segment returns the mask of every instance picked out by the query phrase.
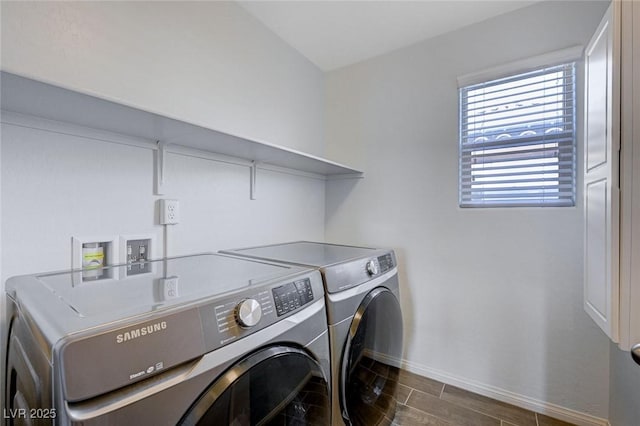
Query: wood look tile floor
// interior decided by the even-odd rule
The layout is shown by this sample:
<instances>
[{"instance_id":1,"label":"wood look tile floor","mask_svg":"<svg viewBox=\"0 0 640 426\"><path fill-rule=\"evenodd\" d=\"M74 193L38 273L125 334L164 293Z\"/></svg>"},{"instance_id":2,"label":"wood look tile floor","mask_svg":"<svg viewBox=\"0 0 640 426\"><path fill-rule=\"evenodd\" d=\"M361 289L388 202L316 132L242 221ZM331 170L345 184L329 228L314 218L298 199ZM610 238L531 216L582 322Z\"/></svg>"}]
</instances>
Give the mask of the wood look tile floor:
<instances>
[{"instance_id":1,"label":"wood look tile floor","mask_svg":"<svg viewBox=\"0 0 640 426\"><path fill-rule=\"evenodd\" d=\"M399 386L396 398L397 402L395 419L391 420L387 418L383 424L397 426L431 425L436 426L570 426L571 424L486 397L402 370L399 377Z\"/></svg>"}]
</instances>

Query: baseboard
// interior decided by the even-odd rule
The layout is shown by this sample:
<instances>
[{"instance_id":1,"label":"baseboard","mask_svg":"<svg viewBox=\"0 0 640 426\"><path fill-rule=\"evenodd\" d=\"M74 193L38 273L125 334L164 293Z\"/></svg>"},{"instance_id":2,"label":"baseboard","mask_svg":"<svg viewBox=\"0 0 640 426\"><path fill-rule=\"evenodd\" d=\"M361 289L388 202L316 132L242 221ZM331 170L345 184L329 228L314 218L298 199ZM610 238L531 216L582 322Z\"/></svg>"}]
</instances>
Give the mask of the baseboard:
<instances>
[{"instance_id":1,"label":"baseboard","mask_svg":"<svg viewBox=\"0 0 640 426\"><path fill-rule=\"evenodd\" d=\"M500 401L581 426L610 426L609 420L604 419L539 400L502 389L459 377L403 359L400 364L405 369L413 373L473 392Z\"/></svg>"}]
</instances>

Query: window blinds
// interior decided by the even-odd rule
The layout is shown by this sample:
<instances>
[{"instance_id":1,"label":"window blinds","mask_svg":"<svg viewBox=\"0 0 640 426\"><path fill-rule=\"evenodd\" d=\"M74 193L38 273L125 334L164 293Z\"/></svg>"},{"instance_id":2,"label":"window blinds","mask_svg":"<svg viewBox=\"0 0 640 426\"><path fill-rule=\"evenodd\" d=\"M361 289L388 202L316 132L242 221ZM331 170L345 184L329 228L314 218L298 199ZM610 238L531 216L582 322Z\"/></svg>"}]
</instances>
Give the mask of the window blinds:
<instances>
[{"instance_id":1,"label":"window blinds","mask_svg":"<svg viewBox=\"0 0 640 426\"><path fill-rule=\"evenodd\" d=\"M520 206L574 206L575 199L575 65L571 63L542 69L509 77L460 88L460 132L459 203L463 207Z\"/></svg>"}]
</instances>

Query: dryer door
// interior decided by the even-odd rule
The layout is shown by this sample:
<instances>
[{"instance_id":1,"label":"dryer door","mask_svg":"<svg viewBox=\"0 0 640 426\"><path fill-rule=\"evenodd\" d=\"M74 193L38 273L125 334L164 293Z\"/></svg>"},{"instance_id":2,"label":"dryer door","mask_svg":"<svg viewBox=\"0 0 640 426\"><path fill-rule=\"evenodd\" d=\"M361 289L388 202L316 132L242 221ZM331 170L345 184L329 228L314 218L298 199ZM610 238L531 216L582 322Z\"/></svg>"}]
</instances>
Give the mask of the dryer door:
<instances>
[{"instance_id":1,"label":"dryer door","mask_svg":"<svg viewBox=\"0 0 640 426\"><path fill-rule=\"evenodd\" d=\"M290 425L328 425L330 417L329 385L318 363L305 352L297 348L278 346L262 350L246 358L228 370L207 389L186 413L179 424L185 425Z\"/></svg>"},{"instance_id":2,"label":"dryer door","mask_svg":"<svg viewBox=\"0 0 640 426\"><path fill-rule=\"evenodd\" d=\"M377 425L386 418L392 420L395 414L395 396L398 382L400 362L402 355L403 325L400 305L394 294L386 288L379 287L373 290L367 295L354 315L345 347L341 368L341 399L343 416L354 425Z\"/></svg>"}]
</instances>

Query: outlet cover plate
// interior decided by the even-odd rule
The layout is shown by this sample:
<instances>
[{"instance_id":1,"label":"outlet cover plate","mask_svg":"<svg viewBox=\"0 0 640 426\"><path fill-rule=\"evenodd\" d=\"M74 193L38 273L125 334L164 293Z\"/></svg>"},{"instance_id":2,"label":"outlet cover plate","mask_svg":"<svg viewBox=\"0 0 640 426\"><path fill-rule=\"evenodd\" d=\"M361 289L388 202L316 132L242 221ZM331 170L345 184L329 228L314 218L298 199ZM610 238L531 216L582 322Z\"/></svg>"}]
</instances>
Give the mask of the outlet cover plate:
<instances>
[{"instance_id":1,"label":"outlet cover plate","mask_svg":"<svg viewBox=\"0 0 640 426\"><path fill-rule=\"evenodd\" d=\"M178 224L180 220L179 200L174 199L160 199L160 224L165 225Z\"/></svg>"}]
</instances>

